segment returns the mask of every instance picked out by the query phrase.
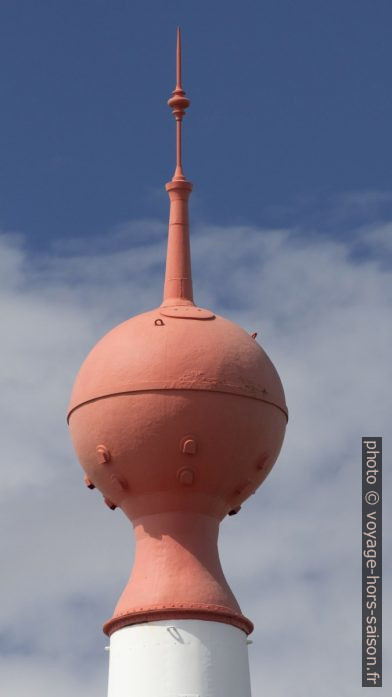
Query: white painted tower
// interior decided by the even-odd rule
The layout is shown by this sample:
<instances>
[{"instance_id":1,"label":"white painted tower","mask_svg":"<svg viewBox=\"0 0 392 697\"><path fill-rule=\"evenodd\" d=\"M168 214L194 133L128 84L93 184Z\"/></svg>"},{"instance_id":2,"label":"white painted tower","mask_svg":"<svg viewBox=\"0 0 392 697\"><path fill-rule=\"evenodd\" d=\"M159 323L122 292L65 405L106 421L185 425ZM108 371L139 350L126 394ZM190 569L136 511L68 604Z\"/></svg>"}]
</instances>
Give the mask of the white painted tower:
<instances>
[{"instance_id":1,"label":"white painted tower","mask_svg":"<svg viewBox=\"0 0 392 697\"><path fill-rule=\"evenodd\" d=\"M124 627L113 634L110 641L109 685L108 697L251 697L249 670L247 636L243 631L227 624L202 620L183 620L177 619L172 622L168 620L152 622Z\"/></svg>"}]
</instances>

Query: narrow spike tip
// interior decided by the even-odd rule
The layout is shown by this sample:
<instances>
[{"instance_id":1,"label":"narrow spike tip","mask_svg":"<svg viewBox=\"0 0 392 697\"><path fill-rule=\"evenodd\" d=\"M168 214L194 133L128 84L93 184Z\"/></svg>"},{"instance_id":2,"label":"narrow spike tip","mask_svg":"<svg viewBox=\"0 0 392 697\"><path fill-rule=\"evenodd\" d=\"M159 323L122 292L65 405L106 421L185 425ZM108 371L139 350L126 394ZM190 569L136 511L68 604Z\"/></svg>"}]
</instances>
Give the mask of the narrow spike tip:
<instances>
[{"instance_id":1,"label":"narrow spike tip","mask_svg":"<svg viewBox=\"0 0 392 697\"><path fill-rule=\"evenodd\" d=\"M180 27L177 27L177 35L176 64L176 68L177 82L176 87L180 89L182 88L181 81L181 32Z\"/></svg>"}]
</instances>

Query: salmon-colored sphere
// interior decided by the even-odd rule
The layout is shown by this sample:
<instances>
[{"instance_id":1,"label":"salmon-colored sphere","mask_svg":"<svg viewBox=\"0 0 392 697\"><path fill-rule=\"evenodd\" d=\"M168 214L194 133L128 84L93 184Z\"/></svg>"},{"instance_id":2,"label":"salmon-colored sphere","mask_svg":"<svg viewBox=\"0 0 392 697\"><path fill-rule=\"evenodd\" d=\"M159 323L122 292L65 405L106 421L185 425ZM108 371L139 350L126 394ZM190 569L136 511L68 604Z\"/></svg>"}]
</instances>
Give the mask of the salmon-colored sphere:
<instances>
[{"instance_id":1,"label":"salmon-colored sphere","mask_svg":"<svg viewBox=\"0 0 392 697\"><path fill-rule=\"evenodd\" d=\"M127 320L101 339L86 358L75 381L69 409L69 424L74 445L87 476L87 484L98 488L110 506L120 506L131 519L154 513L185 510L208 514L220 519L229 512L234 511L257 489L275 462L282 444L287 418L287 412L282 385L274 366L256 340L233 322L191 305L166 308L162 307Z\"/></svg>"}]
</instances>

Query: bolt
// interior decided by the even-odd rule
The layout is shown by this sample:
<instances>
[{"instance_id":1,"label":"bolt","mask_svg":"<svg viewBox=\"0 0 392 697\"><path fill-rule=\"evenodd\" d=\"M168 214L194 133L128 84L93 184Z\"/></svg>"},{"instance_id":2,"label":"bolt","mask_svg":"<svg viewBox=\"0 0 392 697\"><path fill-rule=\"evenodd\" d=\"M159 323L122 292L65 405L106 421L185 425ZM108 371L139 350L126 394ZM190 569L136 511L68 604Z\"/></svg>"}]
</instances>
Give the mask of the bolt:
<instances>
[{"instance_id":1,"label":"bolt","mask_svg":"<svg viewBox=\"0 0 392 697\"><path fill-rule=\"evenodd\" d=\"M96 447L97 463L101 465L107 464L111 459L111 455L110 452L106 446L104 445L99 445Z\"/></svg>"},{"instance_id":2,"label":"bolt","mask_svg":"<svg viewBox=\"0 0 392 697\"><path fill-rule=\"evenodd\" d=\"M84 477L84 482L87 487L92 490L95 489L95 486L89 478L88 478L86 474Z\"/></svg>"},{"instance_id":3,"label":"bolt","mask_svg":"<svg viewBox=\"0 0 392 697\"><path fill-rule=\"evenodd\" d=\"M194 483L194 471L190 469L186 468L181 468L177 473L177 477L181 485L190 486Z\"/></svg>"},{"instance_id":4,"label":"bolt","mask_svg":"<svg viewBox=\"0 0 392 697\"><path fill-rule=\"evenodd\" d=\"M115 510L117 508L116 504L115 504L111 501L108 498L104 497L104 502L111 510Z\"/></svg>"},{"instance_id":5,"label":"bolt","mask_svg":"<svg viewBox=\"0 0 392 697\"><path fill-rule=\"evenodd\" d=\"M197 445L195 440L191 438L187 438L182 444L182 453L192 455L196 454Z\"/></svg>"},{"instance_id":6,"label":"bolt","mask_svg":"<svg viewBox=\"0 0 392 697\"><path fill-rule=\"evenodd\" d=\"M268 454L267 453L263 453L256 465L256 469L258 470L262 470L265 466L267 462L268 458Z\"/></svg>"}]
</instances>

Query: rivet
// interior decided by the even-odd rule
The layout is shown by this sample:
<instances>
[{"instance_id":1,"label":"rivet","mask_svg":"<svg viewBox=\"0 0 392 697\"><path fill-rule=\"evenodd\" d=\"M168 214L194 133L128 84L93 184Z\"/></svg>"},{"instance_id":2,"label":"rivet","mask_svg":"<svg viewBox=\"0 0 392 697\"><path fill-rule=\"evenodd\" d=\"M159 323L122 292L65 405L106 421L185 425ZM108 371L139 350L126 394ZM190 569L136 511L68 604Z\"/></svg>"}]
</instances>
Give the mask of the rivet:
<instances>
[{"instance_id":1,"label":"rivet","mask_svg":"<svg viewBox=\"0 0 392 697\"><path fill-rule=\"evenodd\" d=\"M96 447L97 463L101 465L107 464L111 459L111 455L110 452L106 446L104 445L99 445Z\"/></svg>"},{"instance_id":2,"label":"rivet","mask_svg":"<svg viewBox=\"0 0 392 697\"><path fill-rule=\"evenodd\" d=\"M192 469L186 468L181 468L177 473L177 477L179 481L182 485L189 486L191 486L194 482L194 472Z\"/></svg>"},{"instance_id":3,"label":"rivet","mask_svg":"<svg viewBox=\"0 0 392 697\"><path fill-rule=\"evenodd\" d=\"M251 335L252 340L253 339L256 339L257 335L257 332L253 332Z\"/></svg>"},{"instance_id":4,"label":"rivet","mask_svg":"<svg viewBox=\"0 0 392 697\"><path fill-rule=\"evenodd\" d=\"M264 454L260 459L256 465L256 469L258 470L262 470L264 467L268 459L268 456Z\"/></svg>"},{"instance_id":5,"label":"rivet","mask_svg":"<svg viewBox=\"0 0 392 697\"><path fill-rule=\"evenodd\" d=\"M196 454L197 446L196 441L192 438L186 438L182 443L182 453L192 455Z\"/></svg>"},{"instance_id":6,"label":"rivet","mask_svg":"<svg viewBox=\"0 0 392 697\"><path fill-rule=\"evenodd\" d=\"M88 478L86 474L84 477L84 482L87 487L92 490L95 489L95 486L89 478Z\"/></svg>"},{"instance_id":7,"label":"rivet","mask_svg":"<svg viewBox=\"0 0 392 697\"><path fill-rule=\"evenodd\" d=\"M104 499L104 503L112 510L114 510L118 507L112 501L105 497Z\"/></svg>"}]
</instances>

